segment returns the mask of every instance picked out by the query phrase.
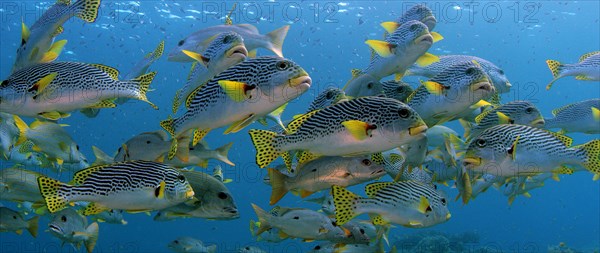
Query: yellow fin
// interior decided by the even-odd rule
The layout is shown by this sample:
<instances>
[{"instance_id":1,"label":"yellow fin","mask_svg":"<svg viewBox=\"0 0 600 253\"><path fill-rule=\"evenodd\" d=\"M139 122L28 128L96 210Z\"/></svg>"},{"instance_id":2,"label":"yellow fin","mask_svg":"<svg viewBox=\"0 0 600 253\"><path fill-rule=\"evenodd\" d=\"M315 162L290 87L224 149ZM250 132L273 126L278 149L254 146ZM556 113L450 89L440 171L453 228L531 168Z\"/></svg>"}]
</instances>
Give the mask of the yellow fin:
<instances>
[{"instance_id":1,"label":"yellow fin","mask_svg":"<svg viewBox=\"0 0 600 253\"><path fill-rule=\"evenodd\" d=\"M155 190L155 194L154 192L155 197L159 199L163 199L164 198L165 188L166 184L165 181L161 181L157 188Z\"/></svg>"},{"instance_id":2,"label":"yellow fin","mask_svg":"<svg viewBox=\"0 0 600 253\"><path fill-rule=\"evenodd\" d=\"M511 148L509 150L509 155L511 155L511 159L514 161L516 160L517 148L518 142L520 138L520 136L517 136L515 140L511 146Z\"/></svg>"},{"instance_id":3,"label":"yellow fin","mask_svg":"<svg viewBox=\"0 0 600 253\"><path fill-rule=\"evenodd\" d=\"M395 73L394 78L394 80L398 82L399 80L400 82L405 74L403 73Z\"/></svg>"},{"instance_id":4,"label":"yellow fin","mask_svg":"<svg viewBox=\"0 0 600 253\"><path fill-rule=\"evenodd\" d=\"M555 81L559 78L560 78L563 65L559 62L554 60L547 60L546 62L548 67L552 73L553 79L546 87L546 90L550 90L550 89Z\"/></svg>"},{"instance_id":5,"label":"yellow fin","mask_svg":"<svg viewBox=\"0 0 600 253\"><path fill-rule=\"evenodd\" d=\"M48 52L46 52L40 62L51 62L53 61L59 56L68 40L60 40L55 42L54 42L51 46Z\"/></svg>"},{"instance_id":6,"label":"yellow fin","mask_svg":"<svg viewBox=\"0 0 600 253\"><path fill-rule=\"evenodd\" d=\"M573 142L573 139L565 135L564 135L554 132L546 130L546 132L547 132L555 137L565 144L566 147L571 147Z\"/></svg>"},{"instance_id":7,"label":"yellow fin","mask_svg":"<svg viewBox=\"0 0 600 253\"><path fill-rule=\"evenodd\" d=\"M182 50L182 52L191 58L195 60L205 66L209 63L210 59L201 55L201 54L194 52L186 50Z\"/></svg>"},{"instance_id":8,"label":"yellow fin","mask_svg":"<svg viewBox=\"0 0 600 253\"><path fill-rule=\"evenodd\" d=\"M316 110L303 114L294 116L294 120L289 123L287 127L287 131L286 134L290 134L294 133L299 129L302 124L312 116L318 112L320 110Z\"/></svg>"},{"instance_id":9,"label":"yellow fin","mask_svg":"<svg viewBox=\"0 0 600 253\"><path fill-rule=\"evenodd\" d=\"M100 64L89 64L92 66L101 70L107 74L114 80L118 80L119 72L117 69L112 67Z\"/></svg>"},{"instance_id":10,"label":"yellow fin","mask_svg":"<svg viewBox=\"0 0 600 253\"><path fill-rule=\"evenodd\" d=\"M572 148L577 149L582 149L585 153L585 159L583 163L583 167L595 174L600 174L600 140L596 139L584 144Z\"/></svg>"},{"instance_id":11,"label":"yellow fin","mask_svg":"<svg viewBox=\"0 0 600 253\"><path fill-rule=\"evenodd\" d=\"M47 75L42 78L32 86L29 90L30 91L36 91L36 95L34 95L34 99L45 90L50 83L55 79L58 74L57 72L53 72Z\"/></svg>"},{"instance_id":12,"label":"yellow fin","mask_svg":"<svg viewBox=\"0 0 600 253\"><path fill-rule=\"evenodd\" d=\"M30 35L30 31L26 24L23 21L22 24L22 40L21 45L24 45L29 39Z\"/></svg>"},{"instance_id":13,"label":"yellow fin","mask_svg":"<svg viewBox=\"0 0 600 253\"><path fill-rule=\"evenodd\" d=\"M600 54L600 51L595 51L593 52L587 53L581 56L580 55L579 62L580 62L586 59L591 56L596 54Z\"/></svg>"},{"instance_id":14,"label":"yellow fin","mask_svg":"<svg viewBox=\"0 0 600 253\"><path fill-rule=\"evenodd\" d=\"M277 158L280 154L275 147L275 140L277 133L264 130L251 129L253 130L249 130L253 145L254 145L257 151L256 158L256 163L260 168L264 168Z\"/></svg>"},{"instance_id":15,"label":"yellow fin","mask_svg":"<svg viewBox=\"0 0 600 253\"><path fill-rule=\"evenodd\" d=\"M433 38L433 42L435 43L439 41L444 39L444 37L440 34L436 32L430 32L430 34L431 34Z\"/></svg>"},{"instance_id":16,"label":"yellow fin","mask_svg":"<svg viewBox=\"0 0 600 253\"><path fill-rule=\"evenodd\" d=\"M428 199L423 196L420 197L420 202L418 207L418 211L422 213L425 213L432 210L431 209Z\"/></svg>"},{"instance_id":17,"label":"yellow fin","mask_svg":"<svg viewBox=\"0 0 600 253\"><path fill-rule=\"evenodd\" d=\"M379 183L374 183L368 184L365 188L365 193L366 193L368 197L373 198L377 193L379 191L382 189L394 184L393 182L377 182Z\"/></svg>"},{"instance_id":18,"label":"yellow fin","mask_svg":"<svg viewBox=\"0 0 600 253\"><path fill-rule=\"evenodd\" d=\"M356 201L360 199L360 197L349 191L343 187L338 186L334 185L332 188L332 195L334 200L335 212L336 221L337 225L342 225L346 223L358 215L355 211L356 207Z\"/></svg>"},{"instance_id":19,"label":"yellow fin","mask_svg":"<svg viewBox=\"0 0 600 253\"><path fill-rule=\"evenodd\" d=\"M210 130L211 129L206 129L202 130L198 129L195 129L193 133L193 135L192 146L196 146L198 142L200 142L206 135Z\"/></svg>"},{"instance_id":20,"label":"yellow fin","mask_svg":"<svg viewBox=\"0 0 600 253\"><path fill-rule=\"evenodd\" d=\"M600 110L599 108L591 107L592 114L595 121L600 121Z\"/></svg>"},{"instance_id":21,"label":"yellow fin","mask_svg":"<svg viewBox=\"0 0 600 253\"><path fill-rule=\"evenodd\" d=\"M255 49L253 50L248 51L248 57L251 58L256 58L257 54L257 50Z\"/></svg>"},{"instance_id":22,"label":"yellow fin","mask_svg":"<svg viewBox=\"0 0 600 253\"><path fill-rule=\"evenodd\" d=\"M271 185L272 190L269 204L272 205L276 204L277 202L287 194L288 190L286 187L285 182L286 176L277 170L269 168L267 169Z\"/></svg>"},{"instance_id":23,"label":"yellow fin","mask_svg":"<svg viewBox=\"0 0 600 253\"><path fill-rule=\"evenodd\" d=\"M389 22L382 22L380 25L390 34L394 33L397 28L401 26L401 24L391 21L387 21Z\"/></svg>"},{"instance_id":24,"label":"yellow fin","mask_svg":"<svg viewBox=\"0 0 600 253\"><path fill-rule=\"evenodd\" d=\"M417 59L416 64L421 67L424 67L436 62L439 62L439 57L434 55L430 53L426 53Z\"/></svg>"},{"instance_id":25,"label":"yellow fin","mask_svg":"<svg viewBox=\"0 0 600 253\"><path fill-rule=\"evenodd\" d=\"M69 186L57 180L43 176L41 176L37 179L40 191L40 192L46 203L49 212L53 213L62 209L65 208L68 202L68 197L67 193L62 192L61 189Z\"/></svg>"},{"instance_id":26,"label":"yellow fin","mask_svg":"<svg viewBox=\"0 0 600 253\"><path fill-rule=\"evenodd\" d=\"M355 139L359 140L363 140L367 138L367 137L371 137L371 131L377 128L376 127L376 126L369 125L368 123L362 121L356 120L348 120L350 121L346 121L342 122L342 124L350 133Z\"/></svg>"},{"instance_id":27,"label":"yellow fin","mask_svg":"<svg viewBox=\"0 0 600 253\"><path fill-rule=\"evenodd\" d=\"M108 108L112 108L116 107L116 104L114 102L115 99L106 99L108 100L104 100L97 102L97 103L87 107L88 108L93 109Z\"/></svg>"},{"instance_id":28,"label":"yellow fin","mask_svg":"<svg viewBox=\"0 0 600 253\"><path fill-rule=\"evenodd\" d=\"M445 94L447 87L437 82L431 81L421 81L422 85L426 88L429 93L436 95L440 95Z\"/></svg>"},{"instance_id":29,"label":"yellow fin","mask_svg":"<svg viewBox=\"0 0 600 253\"><path fill-rule=\"evenodd\" d=\"M514 121L509 117L505 114L499 111L496 113L498 117L498 123L501 124L512 124Z\"/></svg>"},{"instance_id":30,"label":"yellow fin","mask_svg":"<svg viewBox=\"0 0 600 253\"><path fill-rule=\"evenodd\" d=\"M396 45L389 43L385 41L377 40L368 40L364 42L371 48L379 55L382 57L391 57L394 53L394 49Z\"/></svg>"},{"instance_id":31,"label":"yellow fin","mask_svg":"<svg viewBox=\"0 0 600 253\"><path fill-rule=\"evenodd\" d=\"M92 202L85 207L82 213L85 216L93 215L101 213L101 212L109 210L109 209L96 203Z\"/></svg>"},{"instance_id":32,"label":"yellow fin","mask_svg":"<svg viewBox=\"0 0 600 253\"><path fill-rule=\"evenodd\" d=\"M252 98L248 96L247 92L252 90L256 88L256 86L254 85L248 85L242 82L231 81L225 80L219 80L218 83L222 88L227 95L234 101L237 102L241 102L247 99L251 99Z\"/></svg>"},{"instance_id":33,"label":"yellow fin","mask_svg":"<svg viewBox=\"0 0 600 253\"><path fill-rule=\"evenodd\" d=\"M474 104L469 107L471 109L477 109L485 106L489 106L492 104L484 100L481 100L479 101L478 102Z\"/></svg>"},{"instance_id":34,"label":"yellow fin","mask_svg":"<svg viewBox=\"0 0 600 253\"><path fill-rule=\"evenodd\" d=\"M256 119L257 118L252 114L247 117L241 120L237 121L233 123L225 130L223 134L235 133L241 130L247 126L255 121Z\"/></svg>"},{"instance_id":35,"label":"yellow fin","mask_svg":"<svg viewBox=\"0 0 600 253\"><path fill-rule=\"evenodd\" d=\"M43 118L46 119L54 121L59 120L59 119L68 117L71 115L68 113L62 113L57 111L53 111L51 112L47 112L39 113L38 116Z\"/></svg>"},{"instance_id":36,"label":"yellow fin","mask_svg":"<svg viewBox=\"0 0 600 253\"><path fill-rule=\"evenodd\" d=\"M83 184L88 177L92 174L100 170L106 166L107 165L98 165L100 166L95 166L89 167L85 169L79 171L74 174L73 179L74 184L79 185Z\"/></svg>"}]
</instances>

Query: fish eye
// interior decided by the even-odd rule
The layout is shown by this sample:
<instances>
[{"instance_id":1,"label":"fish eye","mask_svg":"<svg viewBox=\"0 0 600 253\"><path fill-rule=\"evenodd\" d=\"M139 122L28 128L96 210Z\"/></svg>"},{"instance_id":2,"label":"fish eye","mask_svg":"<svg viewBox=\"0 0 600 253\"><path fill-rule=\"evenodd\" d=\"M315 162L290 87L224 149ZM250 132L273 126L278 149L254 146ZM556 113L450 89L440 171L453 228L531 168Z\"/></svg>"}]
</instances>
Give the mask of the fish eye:
<instances>
[{"instance_id":1,"label":"fish eye","mask_svg":"<svg viewBox=\"0 0 600 253\"><path fill-rule=\"evenodd\" d=\"M400 117L403 118L408 118L410 115L410 111L408 109L404 108L403 108L398 111L400 112L398 112Z\"/></svg>"},{"instance_id":2,"label":"fish eye","mask_svg":"<svg viewBox=\"0 0 600 253\"><path fill-rule=\"evenodd\" d=\"M79 145L76 145L76 150L79 150L80 149Z\"/></svg>"},{"instance_id":3,"label":"fish eye","mask_svg":"<svg viewBox=\"0 0 600 253\"><path fill-rule=\"evenodd\" d=\"M526 110L527 115L528 114L531 114L534 110L532 107L528 107Z\"/></svg>"},{"instance_id":4,"label":"fish eye","mask_svg":"<svg viewBox=\"0 0 600 253\"><path fill-rule=\"evenodd\" d=\"M445 198L442 198L441 201L443 205L446 205L446 201Z\"/></svg>"},{"instance_id":5,"label":"fish eye","mask_svg":"<svg viewBox=\"0 0 600 253\"><path fill-rule=\"evenodd\" d=\"M294 216L293 219L298 220L299 220L299 216Z\"/></svg>"},{"instance_id":6,"label":"fish eye","mask_svg":"<svg viewBox=\"0 0 600 253\"><path fill-rule=\"evenodd\" d=\"M470 76L474 75L476 71L475 68L468 68L465 73L469 76Z\"/></svg>"},{"instance_id":7,"label":"fish eye","mask_svg":"<svg viewBox=\"0 0 600 253\"><path fill-rule=\"evenodd\" d=\"M4 86L8 84L8 80L3 80L1 84L0 85L0 86Z\"/></svg>"},{"instance_id":8,"label":"fish eye","mask_svg":"<svg viewBox=\"0 0 600 253\"><path fill-rule=\"evenodd\" d=\"M174 240L175 245L176 244L179 244L178 240Z\"/></svg>"},{"instance_id":9,"label":"fish eye","mask_svg":"<svg viewBox=\"0 0 600 253\"><path fill-rule=\"evenodd\" d=\"M63 222L67 222L67 220L66 216L62 215L64 216L61 216L61 221Z\"/></svg>"},{"instance_id":10,"label":"fish eye","mask_svg":"<svg viewBox=\"0 0 600 253\"><path fill-rule=\"evenodd\" d=\"M396 90L398 93L403 93L405 89L405 87L401 86L399 87L397 87Z\"/></svg>"},{"instance_id":11,"label":"fish eye","mask_svg":"<svg viewBox=\"0 0 600 253\"><path fill-rule=\"evenodd\" d=\"M360 228L359 232L362 234L366 234L365 233L364 229Z\"/></svg>"},{"instance_id":12,"label":"fish eye","mask_svg":"<svg viewBox=\"0 0 600 253\"><path fill-rule=\"evenodd\" d=\"M504 75L504 71L500 69L499 71L498 69L498 73L501 75Z\"/></svg>"},{"instance_id":13,"label":"fish eye","mask_svg":"<svg viewBox=\"0 0 600 253\"><path fill-rule=\"evenodd\" d=\"M223 39L223 43L225 44L229 44L232 40L231 36L225 36Z\"/></svg>"},{"instance_id":14,"label":"fish eye","mask_svg":"<svg viewBox=\"0 0 600 253\"><path fill-rule=\"evenodd\" d=\"M225 200L226 199L228 198L227 194L223 192L219 192L218 194L218 198L221 199Z\"/></svg>"},{"instance_id":15,"label":"fish eye","mask_svg":"<svg viewBox=\"0 0 600 253\"><path fill-rule=\"evenodd\" d=\"M17 218L14 214L13 217L12 215L13 219L17 219Z\"/></svg>"},{"instance_id":16,"label":"fish eye","mask_svg":"<svg viewBox=\"0 0 600 253\"><path fill-rule=\"evenodd\" d=\"M480 147L485 147L486 145L486 141L483 139L480 139L476 140L476 145Z\"/></svg>"},{"instance_id":17,"label":"fish eye","mask_svg":"<svg viewBox=\"0 0 600 253\"><path fill-rule=\"evenodd\" d=\"M331 224L335 227L337 227L337 223L334 221L332 221Z\"/></svg>"},{"instance_id":18,"label":"fish eye","mask_svg":"<svg viewBox=\"0 0 600 253\"><path fill-rule=\"evenodd\" d=\"M196 148L193 147L190 147L189 150L192 151Z\"/></svg>"},{"instance_id":19,"label":"fish eye","mask_svg":"<svg viewBox=\"0 0 600 253\"><path fill-rule=\"evenodd\" d=\"M289 67L289 63L286 61L281 61L277 62L276 66L278 70L285 70Z\"/></svg>"},{"instance_id":20,"label":"fish eye","mask_svg":"<svg viewBox=\"0 0 600 253\"><path fill-rule=\"evenodd\" d=\"M152 142L150 141L146 141L146 144L150 144Z\"/></svg>"},{"instance_id":21,"label":"fish eye","mask_svg":"<svg viewBox=\"0 0 600 253\"><path fill-rule=\"evenodd\" d=\"M372 89L374 84L372 83L374 82L370 82L367 84L367 88L370 89Z\"/></svg>"},{"instance_id":22,"label":"fish eye","mask_svg":"<svg viewBox=\"0 0 600 253\"><path fill-rule=\"evenodd\" d=\"M330 91L326 93L326 98L328 99L332 99L334 95L334 92L332 91Z\"/></svg>"},{"instance_id":23,"label":"fish eye","mask_svg":"<svg viewBox=\"0 0 600 253\"><path fill-rule=\"evenodd\" d=\"M178 46L182 46L185 42L185 40L181 40L178 42Z\"/></svg>"},{"instance_id":24,"label":"fish eye","mask_svg":"<svg viewBox=\"0 0 600 253\"><path fill-rule=\"evenodd\" d=\"M179 181L183 183L183 181L184 183L186 179L185 178L183 175L178 175L177 178Z\"/></svg>"},{"instance_id":25,"label":"fish eye","mask_svg":"<svg viewBox=\"0 0 600 253\"><path fill-rule=\"evenodd\" d=\"M314 247L314 250L320 250L321 248L322 247L318 245Z\"/></svg>"},{"instance_id":26,"label":"fish eye","mask_svg":"<svg viewBox=\"0 0 600 253\"><path fill-rule=\"evenodd\" d=\"M118 152L121 152L122 148L123 147L119 147L118 150Z\"/></svg>"},{"instance_id":27,"label":"fish eye","mask_svg":"<svg viewBox=\"0 0 600 253\"><path fill-rule=\"evenodd\" d=\"M246 250L250 250L250 248L249 247L245 247Z\"/></svg>"},{"instance_id":28,"label":"fish eye","mask_svg":"<svg viewBox=\"0 0 600 253\"><path fill-rule=\"evenodd\" d=\"M410 26L410 30L414 32L418 30L419 26L418 24L414 24Z\"/></svg>"},{"instance_id":29,"label":"fish eye","mask_svg":"<svg viewBox=\"0 0 600 253\"><path fill-rule=\"evenodd\" d=\"M371 161L368 159L363 159L361 162L362 164L366 166L370 166L371 165Z\"/></svg>"}]
</instances>

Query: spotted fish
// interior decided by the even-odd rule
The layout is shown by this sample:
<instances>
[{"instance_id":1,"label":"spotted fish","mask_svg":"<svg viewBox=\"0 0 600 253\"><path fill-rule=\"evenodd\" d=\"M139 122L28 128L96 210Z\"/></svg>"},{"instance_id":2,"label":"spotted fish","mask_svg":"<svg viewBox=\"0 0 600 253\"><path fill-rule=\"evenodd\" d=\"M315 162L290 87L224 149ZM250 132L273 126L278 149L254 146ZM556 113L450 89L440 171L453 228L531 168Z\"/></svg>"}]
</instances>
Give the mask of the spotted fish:
<instances>
[{"instance_id":1,"label":"spotted fish","mask_svg":"<svg viewBox=\"0 0 600 253\"><path fill-rule=\"evenodd\" d=\"M451 216L448 210L446 200L433 186L414 181L402 181L394 183L392 182L369 183L365 188L368 198L360 197L342 187L336 186L332 186L332 193L336 210L336 220L338 224L344 224L360 214L367 213L371 215L372 220L375 225L383 225L392 223L414 228L427 227L442 223L448 220Z\"/></svg>"},{"instance_id":2,"label":"spotted fish","mask_svg":"<svg viewBox=\"0 0 600 253\"><path fill-rule=\"evenodd\" d=\"M184 52L197 61L197 62L192 68L189 78L183 88L177 91L174 100L173 109L173 113L176 113L178 108L183 100L188 97L193 93L195 89L204 84L218 74L230 67L246 59L248 53L245 47L243 39L239 34L232 32L216 34L211 40L205 51L198 53L187 51Z\"/></svg>"},{"instance_id":3,"label":"spotted fish","mask_svg":"<svg viewBox=\"0 0 600 253\"><path fill-rule=\"evenodd\" d=\"M578 102L561 107L552 111L554 118L545 119L546 123L545 127L548 129L553 129L560 128L563 133L572 132L578 132L592 134L596 134L600 133L600 99L592 99Z\"/></svg>"},{"instance_id":4,"label":"spotted fish","mask_svg":"<svg viewBox=\"0 0 600 253\"><path fill-rule=\"evenodd\" d=\"M476 125L470 126L466 126L465 135L469 140L478 136L481 132L490 127L501 124L509 124L528 125L534 127L541 128L544 126L545 122L540 112L535 105L528 101L514 101L486 111L475 118Z\"/></svg>"},{"instance_id":5,"label":"spotted fish","mask_svg":"<svg viewBox=\"0 0 600 253\"><path fill-rule=\"evenodd\" d=\"M257 151L256 161L262 169L282 154L289 170L293 155L287 151L303 152L295 155L300 159L300 163L313 156L355 156L380 152L408 143L422 136L427 128L417 113L406 105L394 99L379 97L362 97L356 99L340 102L320 110L312 111L294 120L287 126L288 134L278 134L270 131L253 129L249 131L250 136Z\"/></svg>"},{"instance_id":6,"label":"spotted fish","mask_svg":"<svg viewBox=\"0 0 600 253\"><path fill-rule=\"evenodd\" d=\"M572 139L566 136L533 127L520 125L504 124L489 128L484 131L468 145L463 161L464 166L468 169L479 172L487 173L499 176L522 176L533 175L545 172L552 172L558 174L570 174L575 169L584 168L597 175L600 174L600 140L593 140L585 144L577 146L572 146Z\"/></svg>"},{"instance_id":7,"label":"spotted fish","mask_svg":"<svg viewBox=\"0 0 600 253\"><path fill-rule=\"evenodd\" d=\"M44 63L53 61L58 57L67 41L63 40L57 41L53 43L54 37L63 32L63 24L75 15L86 22L94 22L97 16L100 4L100 0L78 0L72 4L70 0L58 0L56 3L46 10L34 24L29 28L22 22L22 35L21 44L17 51L17 56L12 71L15 72L23 68L40 63Z\"/></svg>"},{"instance_id":8,"label":"spotted fish","mask_svg":"<svg viewBox=\"0 0 600 253\"><path fill-rule=\"evenodd\" d=\"M83 211L84 215L96 214L109 209L120 209L135 212L162 209L184 202L194 196L192 188L184 175L171 167L160 163L144 161L129 161L131 162L116 163L108 165L95 166L76 172L73 179L74 185L66 184L48 177L39 177L38 182L41 193L45 200L49 211L53 213L64 208L69 202L86 201L91 202Z\"/></svg>"},{"instance_id":9,"label":"spotted fish","mask_svg":"<svg viewBox=\"0 0 600 253\"><path fill-rule=\"evenodd\" d=\"M574 64L563 64L557 61L553 60L547 60L546 62L553 76L553 80L545 87L548 91L552 86L555 81L563 77L568 76L574 76L578 80L596 81L600 80L600 51L594 51L596 52L587 53L583 55L579 58L579 62Z\"/></svg>"},{"instance_id":10,"label":"spotted fish","mask_svg":"<svg viewBox=\"0 0 600 253\"><path fill-rule=\"evenodd\" d=\"M482 100L489 98L495 90L481 66L475 62L464 62L464 63L453 65L434 77L422 83L407 100L407 104L415 110L423 119L429 127L451 120L463 112L471 109Z\"/></svg>"},{"instance_id":11,"label":"spotted fish","mask_svg":"<svg viewBox=\"0 0 600 253\"><path fill-rule=\"evenodd\" d=\"M183 50L199 53L203 52L206 48L210 38L217 34L227 32L234 32L242 36L246 47L251 55L256 55L255 50L259 48L265 48L271 51L280 57L283 57L282 49L283 43L289 29L289 25L284 26L267 34L260 34L257 28L250 24L236 24L232 25L220 25L208 27L195 32L191 34L183 40L179 41L177 46L169 52L168 61L185 62L194 61L184 54Z\"/></svg>"},{"instance_id":12,"label":"spotted fish","mask_svg":"<svg viewBox=\"0 0 600 253\"><path fill-rule=\"evenodd\" d=\"M489 77L497 92L502 93L509 92L512 86L505 74L503 70L491 62L487 60L478 57L466 55L439 55L439 61L426 66L420 66L416 64L410 67L406 72L405 76L421 76L431 78L441 73L451 66L456 64L475 61L478 62Z\"/></svg>"},{"instance_id":13,"label":"spotted fish","mask_svg":"<svg viewBox=\"0 0 600 253\"><path fill-rule=\"evenodd\" d=\"M1 110L8 113L34 117L38 116L53 120L68 116L68 112L84 108L106 108L115 107L114 98L132 98L147 102L156 109L155 105L148 101L146 93L156 73L152 72L130 80L122 81L117 79L119 73L116 69L103 65L72 62L55 62L38 64L24 68L12 74L0 84L0 100Z\"/></svg>"},{"instance_id":14,"label":"spotted fish","mask_svg":"<svg viewBox=\"0 0 600 253\"><path fill-rule=\"evenodd\" d=\"M304 69L292 61L276 57L259 57L249 59L234 66L221 73L193 93L186 101L187 110L184 115L175 119L170 119L160 122L161 126L175 138L194 129L193 144L197 143L212 129L231 125L224 133L237 132L256 120L265 116L271 112L307 91L311 83L311 79ZM174 156L177 149L177 142L174 140L169 156L170 160Z\"/></svg>"}]
</instances>

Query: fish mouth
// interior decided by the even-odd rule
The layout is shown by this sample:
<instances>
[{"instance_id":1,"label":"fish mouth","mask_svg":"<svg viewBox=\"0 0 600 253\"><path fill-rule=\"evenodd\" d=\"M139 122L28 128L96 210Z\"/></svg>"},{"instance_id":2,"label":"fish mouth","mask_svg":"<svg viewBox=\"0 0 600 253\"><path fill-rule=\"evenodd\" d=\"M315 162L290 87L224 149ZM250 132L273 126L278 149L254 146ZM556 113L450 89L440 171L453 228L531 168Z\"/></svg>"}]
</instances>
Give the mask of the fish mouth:
<instances>
[{"instance_id":1,"label":"fish mouth","mask_svg":"<svg viewBox=\"0 0 600 253\"><path fill-rule=\"evenodd\" d=\"M545 125L545 120L543 118L539 118L531 122L531 125L536 127Z\"/></svg>"},{"instance_id":2,"label":"fish mouth","mask_svg":"<svg viewBox=\"0 0 600 253\"><path fill-rule=\"evenodd\" d=\"M244 45L239 45L234 47L227 52L227 57L230 58L234 56L238 56L244 58L248 56L248 52Z\"/></svg>"},{"instance_id":3,"label":"fish mouth","mask_svg":"<svg viewBox=\"0 0 600 253\"><path fill-rule=\"evenodd\" d=\"M446 220L449 220L451 218L451 214L449 212L446 216Z\"/></svg>"},{"instance_id":4,"label":"fish mouth","mask_svg":"<svg viewBox=\"0 0 600 253\"><path fill-rule=\"evenodd\" d=\"M194 197L195 193L193 190L190 190L185 193L185 198L190 199Z\"/></svg>"},{"instance_id":5,"label":"fish mouth","mask_svg":"<svg viewBox=\"0 0 600 253\"><path fill-rule=\"evenodd\" d=\"M425 33L425 34L418 37L414 40L415 42L415 44L428 43L426 44L432 45L433 43L433 36L429 33Z\"/></svg>"},{"instance_id":6,"label":"fish mouth","mask_svg":"<svg viewBox=\"0 0 600 253\"><path fill-rule=\"evenodd\" d=\"M471 85L471 90L474 92L479 90L483 90L489 93L495 91L495 88L487 78L481 79L483 80L478 81Z\"/></svg>"},{"instance_id":7,"label":"fish mouth","mask_svg":"<svg viewBox=\"0 0 600 253\"><path fill-rule=\"evenodd\" d=\"M426 24L429 22L429 23L433 23L433 24L437 23L437 22L436 18L432 15L430 15L424 18L420 21L421 23Z\"/></svg>"},{"instance_id":8,"label":"fish mouth","mask_svg":"<svg viewBox=\"0 0 600 253\"><path fill-rule=\"evenodd\" d=\"M510 82L506 82L505 85L507 87L512 87L512 84Z\"/></svg>"},{"instance_id":9,"label":"fish mouth","mask_svg":"<svg viewBox=\"0 0 600 253\"><path fill-rule=\"evenodd\" d=\"M409 134L410 136L414 136L420 134L425 133L428 128L427 125L423 124L418 126L409 128Z\"/></svg>"},{"instance_id":10,"label":"fish mouth","mask_svg":"<svg viewBox=\"0 0 600 253\"><path fill-rule=\"evenodd\" d=\"M62 234L62 229L60 227L53 224L49 224L49 227L50 231L60 234Z\"/></svg>"},{"instance_id":11,"label":"fish mouth","mask_svg":"<svg viewBox=\"0 0 600 253\"><path fill-rule=\"evenodd\" d=\"M312 83L312 80L307 74L300 76L289 80L289 86L292 87L310 87Z\"/></svg>"},{"instance_id":12,"label":"fish mouth","mask_svg":"<svg viewBox=\"0 0 600 253\"><path fill-rule=\"evenodd\" d=\"M463 166L467 168L472 168L481 165L482 161L481 162L481 158L477 157L468 157L463 159Z\"/></svg>"}]
</instances>

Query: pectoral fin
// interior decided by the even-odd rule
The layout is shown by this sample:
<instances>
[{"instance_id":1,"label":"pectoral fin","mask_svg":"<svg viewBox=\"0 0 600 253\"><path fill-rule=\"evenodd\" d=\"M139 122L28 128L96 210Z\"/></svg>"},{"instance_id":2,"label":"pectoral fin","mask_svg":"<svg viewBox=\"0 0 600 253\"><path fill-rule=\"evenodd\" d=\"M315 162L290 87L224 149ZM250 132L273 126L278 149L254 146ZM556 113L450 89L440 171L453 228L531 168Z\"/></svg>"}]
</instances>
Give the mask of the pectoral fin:
<instances>
[{"instance_id":1,"label":"pectoral fin","mask_svg":"<svg viewBox=\"0 0 600 253\"><path fill-rule=\"evenodd\" d=\"M241 102L252 97L248 96L248 91L250 91L256 88L256 86L254 85L249 85L245 83L241 82L232 81L224 80L219 80L218 83L223 89L226 94L233 100L236 102Z\"/></svg>"}]
</instances>

